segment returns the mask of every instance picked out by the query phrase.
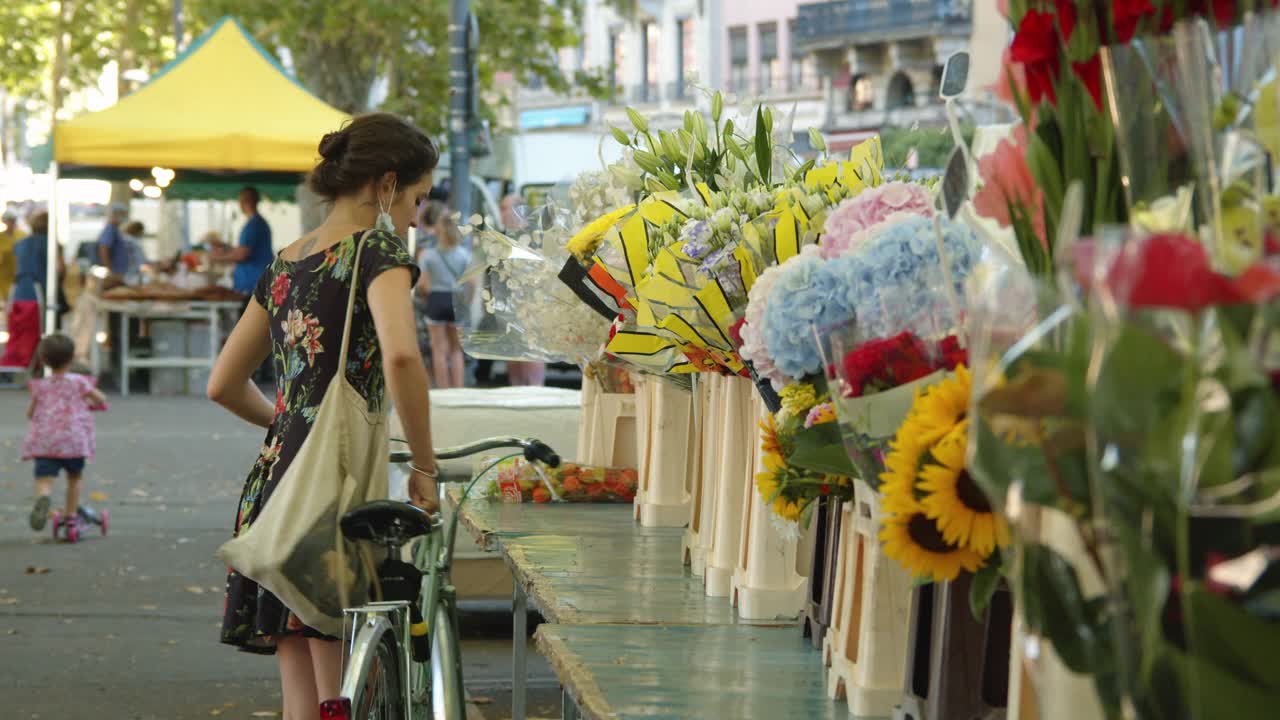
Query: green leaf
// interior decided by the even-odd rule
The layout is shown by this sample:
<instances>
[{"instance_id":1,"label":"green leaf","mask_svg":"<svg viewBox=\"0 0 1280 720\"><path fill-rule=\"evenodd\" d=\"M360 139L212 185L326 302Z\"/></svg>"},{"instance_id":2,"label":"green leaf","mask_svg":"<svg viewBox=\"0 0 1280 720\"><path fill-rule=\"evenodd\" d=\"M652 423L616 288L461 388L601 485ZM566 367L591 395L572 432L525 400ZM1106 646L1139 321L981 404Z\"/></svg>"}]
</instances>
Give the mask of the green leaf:
<instances>
[{"instance_id":1,"label":"green leaf","mask_svg":"<svg viewBox=\"0 0 1280 720\"><path fill-rule=\"evenodd\" d=\"M982 623L987 609L998 587L1002 575L1001 554L998 548L987 560L985 564L973 576L970 588L969 602L972 615L977 622Z\"/></svg>"},{"instance_id":2,"label":"green leaf","mask_svg":"<svg viewBox=\"0 0 1280 720\"><path fill-rule=\"evenodd\" d=\"M833 422L799 429L794 436L793 449L787 459L788 464L818 474L829 474L847 477L852 477L857 474L843 443L838 424Z\"/></svg>"},{"instance_id":3,"label":"green leaf","mask_svg":"<svg viewBox=\"0 0 1280 720\"><path fill-rule=\"evenodd\" d=\"M801 182L807 173L812 170L816 163L815 159L811 158L799 166L792 174L792 182L797 183Z\"/></svg>"},{"instance_id":4,"label":"green leaf","mask_svg":"<svg viewBox=\"0 0 1280 720\"><path fill-rule=\"evenodd\" d=\"M1274 691L1268 691L1203 656L1187 654L1166 643L1157 663L1156 674L1157 680L1147 689L1149 702L1153 703L1163 712L1158 717L1181 718L1230 718L1234 720L1274 720L1280 699Z\"/></svg>"},{"instance_id":5,"label":"green leaf","mask_svg":"<svg viewBox=\"0 0 1280 720\"><path fill-rule=\"evenodd\" d=\"M1198 584L1190 590L1194 640L1192 647L1196 653L1240 678L1274 691L1280 691L1280 674L1276 673L1276 650L1280 645L1280 625L1251 616L1240 606L1206 590Z\"/></svg>"},{"instance_id":6,"label":"green leaf","mask_svg":"<svg viewBox=\"0 0 1280 720\"><path fill-rule=\"evenodd\" d=\"M1113 527L1120 541L1119 548L1124 554L1127 579L1124 586L1138 632L1139 643L1138 647L1140 682L1144 682L1149 676L1161 642L1163 613L1170 586L1169 573L1163 560L1151 550L1150 544L1137 527L1124 523L1115 523Z\"/></svg>"},{"instance_id":7,"label":"green leaf","mask_svg":"<svg viewBox=\"0 0 1280 720\"><path fill-rule=\"evenodd\" d=\"M770 132L766 123L763 105L757 108L755 142L755 149L756 161L759 172L759 176L763 184L771 185L772 160L772 150L770 140Z\"/></svg>"},{"instance_id":8,"label":"green leaf","mask_svg":"<svg viewBox=\"0 0 1280 720\"><path fill-rule=\"evenodd\" d=\"M1023 549L1023 574L1022 581L1028 627L1048 637L1059 656L1068 668L1079 673L1089 673L1100 647L1101 639L1096 617L1090 610L1081 590L1075 570L1067 560L1046 546L1029 543Z\"/></svg>"}]
</instances>

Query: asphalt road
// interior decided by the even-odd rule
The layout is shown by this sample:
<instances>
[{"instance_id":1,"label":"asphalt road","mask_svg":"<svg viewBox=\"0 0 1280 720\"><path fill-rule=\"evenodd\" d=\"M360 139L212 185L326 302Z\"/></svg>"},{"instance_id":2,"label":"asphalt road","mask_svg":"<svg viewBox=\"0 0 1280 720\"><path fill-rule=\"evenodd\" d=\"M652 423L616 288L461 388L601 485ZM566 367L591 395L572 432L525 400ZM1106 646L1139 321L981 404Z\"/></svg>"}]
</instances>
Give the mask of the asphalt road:
<instances>
[{"instance_id":1,"label":"asphalt road","mask_svg":"<svg viewBox=\"0 0 1280 720\"><path fill-rule=\"evenodd\" d=\"M0 703L5 718L160 720L277 717L281 706L274 658L242 654L218 643L224 570L213 552L228 536L245 474L257 452L261 434L200 398L113 398L111 411L97 416L98 461L86 471L82 502L111 511L110 536L103 538L93 529L78 546L52 542L48 530L36 535L27 525L32 489L30 464L18 460L25 428L26 393L0 390ZM491 720L510 716L510 617L497 613L465 617L463 650L469 694L480 699L482 713ZM558 716L558 689L546 664L531 652L531 716ZM61 483L55 491L55 507L61 507Z\"/></svg>"}]
</instances>

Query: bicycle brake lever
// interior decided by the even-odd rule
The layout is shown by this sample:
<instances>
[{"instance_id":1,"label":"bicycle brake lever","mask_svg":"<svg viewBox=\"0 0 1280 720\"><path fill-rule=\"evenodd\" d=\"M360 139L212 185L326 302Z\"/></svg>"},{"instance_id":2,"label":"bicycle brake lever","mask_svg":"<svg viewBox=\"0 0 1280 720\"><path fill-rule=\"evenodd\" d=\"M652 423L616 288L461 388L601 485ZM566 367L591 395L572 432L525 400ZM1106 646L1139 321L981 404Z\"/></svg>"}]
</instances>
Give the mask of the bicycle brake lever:
<instances>
[{"instance_id":1,"label":"bicycle brake lever","mask_svg":"<svg viewBox=\"0 0 1280 720\"><path fill-rule=\"evenodd\" d=\"M525 459L531 462L540 462L548 467L555 468L559 466L561 462L561 458L551 447L540 441L531 439L524 449L524 455Z\"/></svg>"}]
</instances>

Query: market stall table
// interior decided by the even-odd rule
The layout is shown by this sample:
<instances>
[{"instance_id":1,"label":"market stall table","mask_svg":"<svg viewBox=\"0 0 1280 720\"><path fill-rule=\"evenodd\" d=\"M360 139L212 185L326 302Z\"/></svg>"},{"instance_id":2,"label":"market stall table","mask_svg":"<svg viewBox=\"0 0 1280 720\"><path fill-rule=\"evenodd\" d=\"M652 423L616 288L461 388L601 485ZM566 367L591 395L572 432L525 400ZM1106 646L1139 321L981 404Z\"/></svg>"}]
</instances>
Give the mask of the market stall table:
<instances>
[{"instance_id":1,"label":"market stall table","mask_svg":"<svg viewBox=\"0 0 1280 720\"><path fill-rule=\"evenodd\" d=\"M95 378L101 372L101 353L96 338L98 331L106 325L108 314L119 314L120 339L123 344L121 351L121 395L129 396L129 371L133 368L213 368L221 343L221 313L240 313L243 301L209 301L115 300L101 299L97 305L97 319L91 353L91 367ZM208 354L198 357L168 357L136 358L130 357L129 338L129 322L131 318L155 320L198 320L208 322L209 342Z\"/></svg>"},{"instance_id":2,"label":"market stall table","mask_svg":"<svg viewBox=\"0 0 1280 720\"><path fill-rule=\"evenodd\" d=\"M827 699L823 661L794 628L715 625L548 625L542 625L536 634L537 644L564 686L564 717L594 720L647 717L680 718L720 717L741 720L787 718L849 718L847 707Z\"/></svg>"},{"instance_id":3,"label":"market stall table","mask_svg":"<svg viewBox=\"0 0 1280 720\"><path fill-rule=\"evenodd\" d=\"M516 583L513 601L513 719L524 718L527 612L530 603L550 623L618 626L622 628L709 626L752 627L738 617L726 599L707 597L701 580L680 562L683 528L643 528L634 523L631 504L511 504L473 496L461 507L460 522L483 548L496 548L504 557ZM765 621L758 624L774 627L781 626L800 643L793 621ZM461 493L456 487L447 496L456 508ZM813 698L827 701L820 682Z\"/></svg>"}]
</instances>

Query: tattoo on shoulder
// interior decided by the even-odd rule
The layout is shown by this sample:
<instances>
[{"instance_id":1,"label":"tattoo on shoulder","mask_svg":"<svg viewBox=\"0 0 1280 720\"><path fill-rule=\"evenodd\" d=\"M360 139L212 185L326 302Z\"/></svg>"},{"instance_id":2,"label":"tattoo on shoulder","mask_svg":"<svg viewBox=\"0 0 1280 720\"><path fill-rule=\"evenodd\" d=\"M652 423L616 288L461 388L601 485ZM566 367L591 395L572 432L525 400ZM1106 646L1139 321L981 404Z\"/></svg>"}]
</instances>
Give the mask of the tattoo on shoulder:
<instances>
[{"instance_id":1,"label":"tattoo on shoulder","mask_svg":"<svg viewBox=\"0 0 1280 720\"><path fill-rule=\"evenodd\" d=\"M311 252L317 240L316 236L312 235L304 240L304 241L300 248L298 259L302 259L308 256Z\"/></svg>"}]
</instances>

